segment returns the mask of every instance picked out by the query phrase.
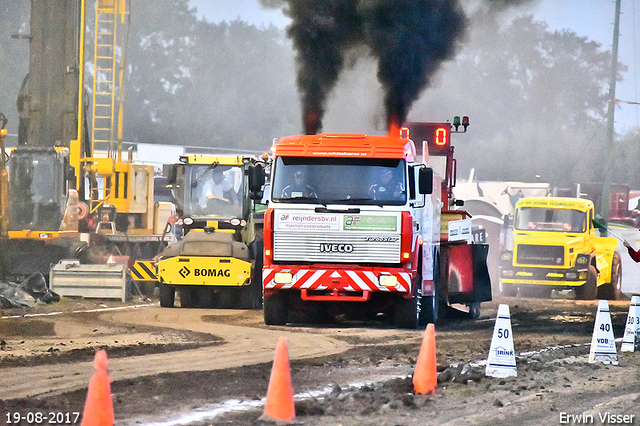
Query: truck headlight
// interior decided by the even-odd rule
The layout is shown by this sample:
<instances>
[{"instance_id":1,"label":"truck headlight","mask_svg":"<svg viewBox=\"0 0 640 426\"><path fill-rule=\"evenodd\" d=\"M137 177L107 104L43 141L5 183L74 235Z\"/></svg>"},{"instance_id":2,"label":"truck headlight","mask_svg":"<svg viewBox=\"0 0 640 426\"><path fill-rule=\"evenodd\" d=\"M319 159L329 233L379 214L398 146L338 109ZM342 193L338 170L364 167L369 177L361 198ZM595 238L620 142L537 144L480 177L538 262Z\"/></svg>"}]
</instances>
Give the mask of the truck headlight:
<instances>
[{"instance_id":1,"label":"truck headlight","mask_svg":"<svg viewBox=\"0 0 640 426\"><path fill-rule=\"evenodd\" d=\"M388 287L395 287L398 281L396 276L392 275L381 275L379 278L379 282L381 286Z\"/></svg>"},{"instance_id":2,"label":"truck headlight","mask_svg":"<svg viewBox=\"0 0 640 426\"><path fill-rule=\"evenodd\" d=\"M513 277L514 275L514 271L512 270L503 270L502 273L503 276L508 277Z\"/></svg>"},{"instance_id":3,"label":"truck headlight","mask_svg":"<svg viewBox=\"0 0 640 426\"><path fill-rule=\"evenodd\" d=\"M183 219L183 223L188 226L192 225L194 221L193 220L191 217L187 217Z\"/></svg>"},{"instance_id":4,"label":"truck headlight","mask_svg":"<svg viewBox=\"0 0 640 426\"><path fill-rule=\"evenodd\" d=\"M290 284L292 281L292 274L289 272L277 272L274 277L274 281L278 284Z\"/></svg>"},{"instance_id":5,"label":"truck headlight","mask_svg":"<svg viewBox=\"0 0 640 426\"><path fill-rule=\"evenodd\" d=\"M577 272L567 272L565 275L566 279L570 279L572 280L577 279L578 275Z\"/></svg>"}]
</instances>

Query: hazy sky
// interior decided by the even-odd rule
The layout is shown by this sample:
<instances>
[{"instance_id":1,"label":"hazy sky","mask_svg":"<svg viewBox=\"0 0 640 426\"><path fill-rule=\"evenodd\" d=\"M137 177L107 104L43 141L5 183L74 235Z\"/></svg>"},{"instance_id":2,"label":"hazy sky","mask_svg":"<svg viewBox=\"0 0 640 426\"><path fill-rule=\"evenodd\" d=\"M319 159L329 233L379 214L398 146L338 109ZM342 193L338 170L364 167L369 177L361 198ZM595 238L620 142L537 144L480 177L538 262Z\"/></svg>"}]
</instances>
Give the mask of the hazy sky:
<instances>
[{"instance_id":1,"label":"hazy sky","mask_svg":"<svg viewBox=\"0 0 640 426\"><path fill-rule=\"evenodd\" d=\"M509 15L533 14L536 20L545 21L551 30L567 29L602 44L603 48L607 50L611 49L613 38L613 24L615 16L615 0L540 0L532 1L530 5L513 10ZM619 61L627 65L629 70L623 75L624 82L616 86L616 98L623 101L640 102L640 29L640 0L622 0L620 24ZM257 0L190 0L191 5L197 7L199 16L211 22L229 21L237 18L259 26L272 24L284 28L291 21L279 11L262 9ZM616 131L624 133L632 127L640 127L640 105L634 105L619 103L616 112Z\"/></svg>"}]
</instances>

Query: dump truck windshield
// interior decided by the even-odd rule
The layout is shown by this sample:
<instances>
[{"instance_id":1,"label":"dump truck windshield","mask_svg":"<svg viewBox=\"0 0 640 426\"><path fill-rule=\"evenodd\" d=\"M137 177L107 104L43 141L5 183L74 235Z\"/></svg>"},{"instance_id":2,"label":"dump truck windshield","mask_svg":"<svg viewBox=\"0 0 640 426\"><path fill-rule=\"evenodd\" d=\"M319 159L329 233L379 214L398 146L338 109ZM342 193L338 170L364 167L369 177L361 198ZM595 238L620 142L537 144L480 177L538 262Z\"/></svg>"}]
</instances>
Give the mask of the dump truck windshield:
<instances>
[{"instance_id":1,"label":"dump truck windshield","mask_svg":"<svg viewBox=\"0 0 640 426\"><path fill-rule=\"evenodd\" d=\"M184 214L197 217L204 217L214 219L226 219L242 217L243 211L242 201L243 197L243 166L209 165L190 165L186 172Z\"/></svg>"},{"instance_id":2,"label":"dump truck windshield","mask_svg":"<svg viewBox=\"0 0 640 426\"><path fill-rule=\"evenodd\" d=\"M567 232L572 232L581 233L586 231L586 213L578 210L564 209L555 209L532 207L523 207L517 210L514 226L516 230L529 230Z\"/></svg>"},{"instance_id":3,"label":"dump truck windshield","mask_svg":"<svg viewBox=\"0 0 640 426\"><path fill-rule=\"evenodd\" d=\"M406 177L404 160L394 159L317 158L306 157L278 157L274 166L274 175L271 199L275 202L337 204L404 205L406 201Z\"/></svg>"}]
</instances>

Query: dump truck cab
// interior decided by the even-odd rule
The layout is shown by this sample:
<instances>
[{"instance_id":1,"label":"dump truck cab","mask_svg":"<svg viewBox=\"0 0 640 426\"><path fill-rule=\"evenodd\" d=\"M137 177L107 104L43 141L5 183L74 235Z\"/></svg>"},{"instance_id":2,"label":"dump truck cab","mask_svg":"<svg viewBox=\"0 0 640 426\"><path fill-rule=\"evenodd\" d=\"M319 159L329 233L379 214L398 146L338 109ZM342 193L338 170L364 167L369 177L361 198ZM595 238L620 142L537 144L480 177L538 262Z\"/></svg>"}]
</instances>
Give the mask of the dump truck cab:
<instances>
[{"instance_id":1,"label":"dump truck cab","mask_svg":"<svg viewBox=\"0 0 640 426\"><path fill-rule=\"evenodd\" d=\"M582 299L605 298L616 298L620 293L620 254L615 252L617 242L616 238L600 237L596 235L594 224L594 203L586 199L563 197L524 197L516 203L513 225L513 249L504 251L501 256L500 275L501 279L500 287L503 294L510 296L518 293L539 296L548 296L552 290L559 291L572 290L576 298Z\"/></svg>"}]
</instances>

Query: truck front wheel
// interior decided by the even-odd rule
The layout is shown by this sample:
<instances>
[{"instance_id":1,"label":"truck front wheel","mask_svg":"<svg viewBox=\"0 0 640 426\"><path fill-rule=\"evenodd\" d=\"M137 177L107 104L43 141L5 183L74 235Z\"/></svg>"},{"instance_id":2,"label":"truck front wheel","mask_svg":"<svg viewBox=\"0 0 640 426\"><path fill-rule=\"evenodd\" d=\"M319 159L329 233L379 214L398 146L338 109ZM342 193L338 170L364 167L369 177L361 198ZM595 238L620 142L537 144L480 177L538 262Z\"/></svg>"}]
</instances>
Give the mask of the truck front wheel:
<instances>
[{"instance_id":1,"label":"truck front wheel","mask_svg":"<svg viewBox=\"0 0 640 426\"><path fill-rule=\"evenodd\" d=\"M397 328L414 329L418 328L419 316L419 310L418 310L420 301L419 296L414 296L413 298L407 299L401 297L396 300L395 307L395 324Z\"/></svg>"},{"instance_id":2,"label":"truck front wheel","mask_svg":"<svg viewBox=\"0 0 640 426\"><path fill-rule=\"evenodd\" d=\"M263 302L263 310L264 320L266 325L285 325L288 321L288 304L286 299L286 295L280 292L277 292L264 297Z\"/></svg>"},{"instance_id":3,"label":"truck front wheel","mask_svg":"<svg viewBox=\"0 0 640 426\"><path fill-rule=\"evenodd\" d=\"M594 265L590 265L587 278L586 283L579 287L575 288L576 295L576 299L585 300L592 300L596 298L597 288L597 271Z\"/></svg>"}]
</instances>

